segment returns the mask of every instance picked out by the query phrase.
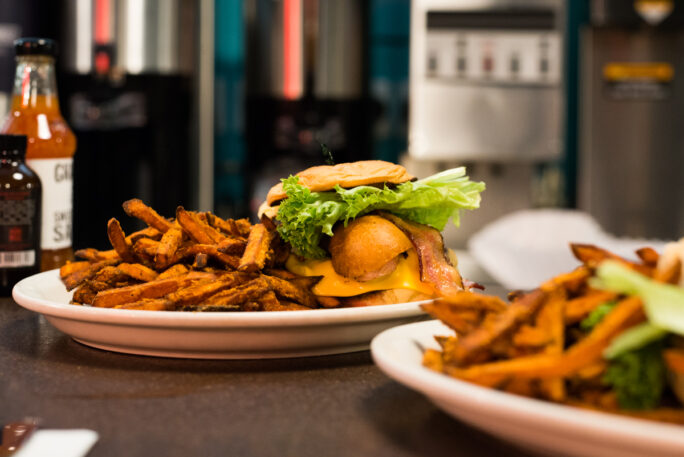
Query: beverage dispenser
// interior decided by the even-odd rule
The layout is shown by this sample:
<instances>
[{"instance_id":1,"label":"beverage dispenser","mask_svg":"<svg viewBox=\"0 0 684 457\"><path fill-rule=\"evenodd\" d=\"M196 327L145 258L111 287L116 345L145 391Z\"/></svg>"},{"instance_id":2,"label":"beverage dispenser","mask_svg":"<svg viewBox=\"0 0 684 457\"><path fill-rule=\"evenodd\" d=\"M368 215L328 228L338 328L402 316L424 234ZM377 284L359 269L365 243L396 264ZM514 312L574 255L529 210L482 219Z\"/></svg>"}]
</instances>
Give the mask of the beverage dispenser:
<instances>
[{"instance_id":1,"label":"beverage dispenser","mask_svg":"<svg viewBox=\"0 0 684 457\"><path fill-rule=\"evenodd\" d=\"M423 177L448 166L467 165L471 178L487 182L482 208L468 217L458 231L446 231L447 245L461 247L470 235L484 224L508 212L533 206L559 204L562 191L558 162L562 157L564 4L559 0L471 0L467 1L417 0L412 3L410 57L409 125L408 154L403 161L414 174Z\"/></svg>"},{"instance_id":2,"label":"beverage dispenser","mask_svg":"<svg viewBox=\"0 0 684 457\"><path fill-rule=\"evenodd\" d=\"M607 231L619 236L676 239L684 234L684 181L682 177L684 159L684 5L674 1L633 1L606 0L591 2L589 24L582 30L580 52L582 77L579 170L579 206L593 215Z\"/></svg>"}]
</instances>

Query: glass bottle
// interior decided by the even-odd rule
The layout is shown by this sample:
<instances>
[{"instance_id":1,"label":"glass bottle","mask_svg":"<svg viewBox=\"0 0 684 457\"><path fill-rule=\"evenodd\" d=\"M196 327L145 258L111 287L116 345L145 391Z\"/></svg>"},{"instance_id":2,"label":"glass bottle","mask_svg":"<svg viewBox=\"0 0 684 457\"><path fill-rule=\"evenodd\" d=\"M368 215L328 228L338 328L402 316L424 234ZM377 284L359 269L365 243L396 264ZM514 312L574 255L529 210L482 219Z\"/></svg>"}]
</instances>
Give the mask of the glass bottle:
<instances>
[{"instance_id":1,"label":"glass bottle","mask_svg":"<svg viewBox=\"0 0 684 457\"><path fill-rule=\"evenodd\" d=\"M38 175L43 187L41 242L41 271L60 267L68 260L73 260L72 235L73 181L72 173L74 152L76 148L75 136L62 116L59 107L55 74L56 43L52 40L40 38L22 38L15 41L16 63L15 79L10 112L2 127L2 133L25 134L28 138L26 162Z\"/></svg>"},{"instance_id":2,"label":"glass bottle","mask_svg":"<svg viewBox=\"0 0 684 457\"><path fill-rule=\"evenodd\" d=\"M24 163L27 143L27 137L22 135L0 135L0 294L9 295L14 284L22 278L38 272L40 268L41 204L41 183L36 173Z\"/></svg>"}]
</instances>

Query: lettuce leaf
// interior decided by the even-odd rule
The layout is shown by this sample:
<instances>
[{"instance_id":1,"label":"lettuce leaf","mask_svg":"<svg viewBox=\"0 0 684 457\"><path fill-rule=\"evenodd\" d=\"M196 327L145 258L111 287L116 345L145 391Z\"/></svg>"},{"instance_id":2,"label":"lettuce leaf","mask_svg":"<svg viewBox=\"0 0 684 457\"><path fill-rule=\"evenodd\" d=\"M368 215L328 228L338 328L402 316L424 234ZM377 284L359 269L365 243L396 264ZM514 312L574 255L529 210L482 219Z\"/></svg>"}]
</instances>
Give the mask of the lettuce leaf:
<instances>
[{"instance_id":1,"label":"lettuce leaf","mask_svg":"<svg viewBox=\"0 0 684 457\"><path fill-rule=\"evenodd\" d=\"M591 279L591 286L597 288L629 295L638 295L643 302L648 322L630 329L617 336L606 350L604 356L612 358L631 350L637 349L665 336L669 332L684 336L684 289L673 285L657 282L614 261L605 261L597 268L596 277Z\"/></svg>"},{"instance_id":2,"label":"lettuce leaf","mask_svg":"<svg viewBox=\"0 0 684 457\"><path fill-rule=\"evenodd\" d=\"M351 219L376 210L385 210L405 219L431 226L442 231L450 219L457 227L460 222L460 210L478 208L480 203L480 194L485 188L484 183L470 181L463 166L442 172L415 182L405 182L391 189L387 187L362 186L346 189L337 186L334 190L325 192L312 192L307 188L299 184L297 176L291 176L282 180L287 197L280 205L276 218L279 223L278 230L283 239L291 245L295 253L303 257L316 259L326 257L326 251L320 247L323 235L332 236L334 224L341 221L346 225Z\"/></svg>"},{"instance_id":3,"label":"lettuce leaf","mask_svg":"<svg viewBox=\"0 0 684 457\"><path fill-rule=\"evenodd\" d=\"M612 311L615 306L616 306L617 302L613 301L608 301L598 306L593 310L591 311L589 315L580 322L580 328L585 331L589 332L592 331L595 326L602 321L604 317Z\"/></svg>"},{"instance_id":4,"label":"lettuce leaf","mask_svg":"<svg viewBox=\"0 0 684 457\"><path fill-rule=\"evenodd\" d=\"M626 330L616 337L604 351L603 356L607 359L614 359L625 353L639 349L655 341L661 340L667 335L667 331L647 322L645 322Z\"/></svg>"}]
</instances>

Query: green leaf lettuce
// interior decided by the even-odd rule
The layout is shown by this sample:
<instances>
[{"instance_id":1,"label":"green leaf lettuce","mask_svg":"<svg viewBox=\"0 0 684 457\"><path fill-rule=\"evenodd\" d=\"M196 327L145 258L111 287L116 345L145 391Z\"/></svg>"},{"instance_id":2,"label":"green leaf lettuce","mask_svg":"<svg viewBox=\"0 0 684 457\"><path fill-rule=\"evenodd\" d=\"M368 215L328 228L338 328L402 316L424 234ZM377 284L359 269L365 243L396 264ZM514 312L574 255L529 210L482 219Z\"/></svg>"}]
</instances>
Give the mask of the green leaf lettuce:
<instances>
[{"instance_id":1,"label":"green leaf lettuce","mask_svg":"<svg viewBox=\"0 0 684 457\"><path fill-rule=\"evenodd\" d=\"M680 287L655 281L614 261L605 261L599 266L591 283L593 287L629 295L636 295L640 297L643 303L648 322L642 324L629 329L617 336L603 354L607 358L614 358L622 353L642 347L654 341L662 338L669 332L684 336L684 290Z\"/></svg>"},{"instance_id":2,"label":"green leaf lettuce","mask_svg":"<svg viewBox=\"0 0 684 457\"><path fill-rule=\"evenodd\" d=\"M349 189L344 189L338 186L333 191L313 192L299 183L296 175L282 180L287 198L281 202L276 218L279 223L278 230L283 239L290 244L295 253L306 258L318 259L326 257L326 252L320 246L323 235L333 236L333 226L338 222L346 224L353 218L378 210L387 211L405 219L433 227L441 231L451 219L455 225L459 226L461 210L478 208L480 203L480 194L485 188L484 183L470 181L466 175L464 166L442 172L415 182L406 182L398 185L394 188L367 186L360 186Z\"/></svg>"}]
</instances>

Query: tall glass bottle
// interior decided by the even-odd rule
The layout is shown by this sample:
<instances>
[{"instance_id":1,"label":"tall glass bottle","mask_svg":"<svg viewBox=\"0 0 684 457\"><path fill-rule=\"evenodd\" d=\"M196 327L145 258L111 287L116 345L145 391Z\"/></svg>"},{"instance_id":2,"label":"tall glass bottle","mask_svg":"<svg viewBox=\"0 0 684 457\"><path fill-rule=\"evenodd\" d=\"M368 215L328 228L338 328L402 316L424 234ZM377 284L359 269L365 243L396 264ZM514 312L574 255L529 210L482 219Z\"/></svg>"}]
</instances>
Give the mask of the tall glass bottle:
<instances>
[{"instance_id":1,"label":"tall glass bottle","mask_svg":"<svg viewBox=\"0 0 684 457\"><path fill-rule=\"evenodd\" d=\"M59 107L55 74L56 43L52 40L40 38L22 38L15 41L16 61L16 72L10 112L1 129L3 133L21 134L29 137L25 161L38 175L42 184L41 271L59 267L73 258L72 236L73 181L72 172L76 141L75 136L62 116Z\"/></svg>"}]
</instances>

